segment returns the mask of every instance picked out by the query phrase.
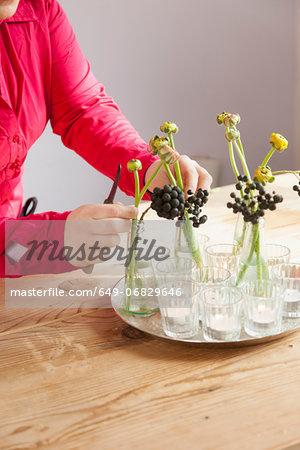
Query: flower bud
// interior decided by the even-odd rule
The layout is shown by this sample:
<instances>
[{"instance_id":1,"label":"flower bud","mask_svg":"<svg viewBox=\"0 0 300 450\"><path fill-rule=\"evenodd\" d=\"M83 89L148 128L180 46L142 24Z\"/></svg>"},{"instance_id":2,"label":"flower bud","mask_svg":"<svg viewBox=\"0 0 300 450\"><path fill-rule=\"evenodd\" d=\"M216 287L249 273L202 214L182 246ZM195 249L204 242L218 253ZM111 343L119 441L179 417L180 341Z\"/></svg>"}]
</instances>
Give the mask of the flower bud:
<instances>
[{"instance_id":1,"label":"flower bud","mask_svg":"<svg viewBox=\"0 0 300 450\"><path fill-rule=\"evenodd\" d=\"M142 168L142 164L140 160L136 159L132 159L127 163L127 167L128 171L141 170Z\"/></svg>"},{"instance_id":2,"label":"flower bud","mask_svg":"<svg viewBox=\"0 0 300 450\"><path fill-rule=\"evenodd\" d=\"M239 114L228 114L224 119L224 125L227 127L231 127L236 126L239 122L240 124L240 118Z\"/></svg>"},{"instance_id":3,"label":"flower bud","mask_svg":"<svg viewBox=\"0 0 300 450\"><path fill-rule=\"evenodd\" d=\"M228 142L232 142L234 140L238 139L240 136L240 132L237 130L231 128L228 130L226 130L225 134L225 138L226 138Z\"/></svg>"},{"instance_id":4,"label":"flower bud","mask_svg":"<svg viewBox=\"0 0 300 450\"><path fill-rule=\"evenodd\" d=\"M178 131L178 127L175 123L169 122L165 122L160 128L161 131L168 134L168 133L172 133L176 134Z\"/></svg>"},{"instance_id":5,"label":"flower bud","mask_svg":"<svg viewBox=\"0 0 300 450\"><path fill-rule=\"evenodd\" d=\"M268 167L261 167L259 166L256 170L254 176L254 180L260 183L265 183L269 182L270 183L274 181L274 177L270 168Z\"/></svg>"},{"instance_id":6,"label":"flower bud","mask_svg":"<svg viewBox=\"0 0 300 450\"><path fill-rule=\"evenodd\" d=\"M156 136L150 140L149 145L153 152L153 155L157 155L159 150L170 143L168 138Z\"/></svg>"},{"instance_id":7,"label":"flower bud","mask_svg":"<svg viewBox=\"0 0 300 450\"><path fill-rule=\"evenodd\" d=\"M217 116L217 123L220 125L222 125L224 122L225 117L228 116L228 113L224 112L223 113Z\"/></svg>"},{"instance_id":8,"label":"flower bud","mask_svg":"<svg viewBox=\"0 0 300 450\"><path fill-rule=\"evenodd\" d=\"M277 133L272 133L270 139L270 143L277 151L281 152L285 150L288 146L288 141L281 135Z\"/></svg>"}]
</instances>

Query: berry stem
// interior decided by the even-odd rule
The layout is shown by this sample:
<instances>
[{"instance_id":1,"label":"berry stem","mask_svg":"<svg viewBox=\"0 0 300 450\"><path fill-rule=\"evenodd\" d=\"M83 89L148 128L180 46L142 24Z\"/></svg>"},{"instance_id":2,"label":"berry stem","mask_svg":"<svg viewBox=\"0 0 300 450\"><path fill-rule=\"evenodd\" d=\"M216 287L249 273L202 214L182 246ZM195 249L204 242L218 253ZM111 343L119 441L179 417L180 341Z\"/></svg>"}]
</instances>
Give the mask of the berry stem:
<instances>
[{"instance_id":1,"label":"berry stem","mask_svg":"<svg viewBox=\"0 0 300 450\"><path fill-rule=\"evenodd\" d=\"M272 172L274 176L274 174L279 174L290 173L296 176L297 179L300 180L300 171L296 170L297 171L287 170L282 170L278 171Z\"/></svg>"}]
</instances>

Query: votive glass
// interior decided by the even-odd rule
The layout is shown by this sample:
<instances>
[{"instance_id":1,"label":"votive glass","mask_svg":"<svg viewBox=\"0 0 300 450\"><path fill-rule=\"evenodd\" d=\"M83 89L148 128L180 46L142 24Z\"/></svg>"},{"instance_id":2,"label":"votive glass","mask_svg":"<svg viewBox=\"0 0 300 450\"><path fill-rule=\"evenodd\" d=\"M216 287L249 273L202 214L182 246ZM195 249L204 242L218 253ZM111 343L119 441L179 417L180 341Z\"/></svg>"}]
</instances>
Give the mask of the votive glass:
<instances>
[{"instance_id":1,"label":"votive glass","mask_svg":"<svg viewBox=\"0 0 300 450\"><path fill-rule=\"evenodd\" d=\"M300 264L294 263L289 263L285 264L273 265L271 273L273 279L278 282L284 287L285 291L283 305L283 317L295 318L300 317Z\"/></svg>"},{"instance_id":2,"label":"votive glass","mask_svg":"<svg viewBox=\"0 0 300 450\"><path fill-rule=\"evenodd\" d=\"M163 329L166 335L175 339L188 338L193 336L198 333L199 327L197 309L197 305L199 293L199 286L195 281L184 279L175 279L165 284L165 286L160 289L158 298Z\"/></svg>"},{"instance_id":3,"label":"votive glass","mask_svg":"<svg viewBox=\"0 0 300 450\"><path fill-rule=\"evenodd\" d=\"M290 257L290 249L287 247L279 244L275 244L271 243L270 244L266 244L267 252L267 260L270 271L274 265L280 264L284 264L289 263Z\"/></svg>"},{"instance_id":4,"label":"votive glass","mask_svg":"<svg viewBox=\"0 0 300 450\"><path fill-rule=\"evenodd\" d=\"M239 339L241 331L242 301L242 294L239 288L227 286L213 286L203 290L200 295L202 299L202 324L203 334L206 340L211 341L235 341Z\"/></svg>"},{"instance_id":5,"label":"votive glass","mask_svg":"<svg viewBox=\"0 0 300 450\"><path fill-rule=\"evenodd\" d=\"M184 279L188 279L192 280L192 274L197 268L196 264L194 260L190 258L186 258L170 257L164 261L158 262L155 267L155 270L157 278L161 287L163 287L164 284L177 278Z\"/></svg>"},{"instance_id":6,"label":"votive glass","mask_svg":"<svg viewBox=\"0 0 300 450\"><path fill-rule=\"evenodd\" d=\"M243 284L242 289L244 296L244 328L248 335L255 337L261 337L279 333L281 329L282 313L284 290L283 286L271 280L255 280Z\"/></svg>"},{"instance_id":7,"label":"votive glass","mask_svg":"<svg viewBox=\"0 0 300 450\"><path fill-rule=\"evenodd\" d=\"M197 267L192 276L194 281L198 282L200 287L200 292L204 289L213 285L230 285L231 281L231 273L226 269L218 267L208 266L202 267ZM199 299L198 310L198 314L199 320L201 320L202 312L202 302L201 295Z\"/></svg>"},{"instance_id":8,"label":"votive glass","mask_svg":"<svg viewBox=\"0 0 300 450\"><path fill-rule=\"evenodd\" d=\"M223 243L218 244L210 245L206 247L207 260L208 266L219 267L229 270L233 278L232 282L234 283L238 270L239 266L239 262L241 251L241 246L235 244Z\"/></svg>"}]
</instances>

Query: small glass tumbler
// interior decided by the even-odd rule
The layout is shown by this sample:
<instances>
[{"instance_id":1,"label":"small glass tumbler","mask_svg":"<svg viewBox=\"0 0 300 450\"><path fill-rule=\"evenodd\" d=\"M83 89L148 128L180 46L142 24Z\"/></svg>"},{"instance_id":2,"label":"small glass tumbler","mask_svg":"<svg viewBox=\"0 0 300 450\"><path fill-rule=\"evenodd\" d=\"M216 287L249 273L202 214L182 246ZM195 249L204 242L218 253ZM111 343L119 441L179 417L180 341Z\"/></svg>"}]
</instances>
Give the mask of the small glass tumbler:
<instances>
[{"instance_id":1,"label":"small glass tumbler","mask_svg":"<svg viewBox=\"0 0 300 450\"><path fill-rule=\"evenodd\" d=\"M287 247L282 245L270 243L271 244L266 244L267 252L267 260L269 268L269 271L275 265L289 263L290 257L290 249Z\"/></svg>"},{"instance_id":2,"label":"small glass tumbler","mask_svg":"<svg viewBox=\"0 0 300 450\"><path fill-rule=\"evenodd\" d=\"M271 270L272 278L283 286L285 290L283 305L283 317L295 318L300 317L300 264L292 263L284 264L274 265Z\"/></svg>"},{"instance_id":3,"label":"small glass tumbler","mask_svg":"<svg viewBox=\"0 0 300 450\"><path fill-rule=\"evenodd\" d=\"M204 289L213 285L230 285L231 281L231 273L226 269L218 267L205 266L203 267L197 267L192 276L194 281L198 282L201 291ZM201 320L202 314L202 301L200 295L198 309L198 314L199 320Z\"/></svg>"},{"instance_id":4,"label":"small glass tumbler","mask_svg":"<svg viewBox=\"0 0 300 450\"><path fill-rule=\"evenodd\" d=\"M202 322L203 334L206 340L211 341L235 341L239 339L241 330L242 302L242 293L238 288L226 286L215 286L204 289L201 293L202 303Z\"/></svg>"},{"instance_id":5,"label":"small glass tumbler","mask_svg":"<svg viewBox=\"0 0 300 450\"><path fill-rule=\"evenodd\" d=\"M209 266L220 267L229 270L235 280L239 266L239 261L241 252L241 248L239 245L233 244L222 243L220 244L208 245L210 246L206 247L207 261Z\"/></svg>"},{"instance_id":6,"label":"small glass tumbler","mask_svg":"<svg viewBox=\"0 0 300 450\"><path fill-rule=\"evenodd\" d=\"M280 284L270 280L256 280L245 283L242 287L242 290L244 294L244 328L248 335L255 337L261 337L279 333L281 329L282 310L284 294L284 288Z\"/></svg>"},{"instance_id":7,"label":"small glass tumbler","mask_svg":"<svg viewBox=\"0 0 300 450\"><path fill-rule=\"evenodd\" d=\"M182 280L178 279L167 283L160 289L158 298L163 328L166 335L170 337L178 339L191 337L198 333L199 327L197 309L197 305L199 293L199 285L191 280L182 279Z\"/></svg>"},{"instance_id":8,"label":"small glass tumbler","mask_svg":"<svg viewBox=\"0 0 300 450\"><path fill-rule=\"evenodd\" d=\"M163 287L167 283L177 278L183 279L192 280L192 275L196 268L196 264L194 260L190 258L179 258L173 257L157 263L155 267L156 276L160 286Z\"/></svg>"}]
</instances>

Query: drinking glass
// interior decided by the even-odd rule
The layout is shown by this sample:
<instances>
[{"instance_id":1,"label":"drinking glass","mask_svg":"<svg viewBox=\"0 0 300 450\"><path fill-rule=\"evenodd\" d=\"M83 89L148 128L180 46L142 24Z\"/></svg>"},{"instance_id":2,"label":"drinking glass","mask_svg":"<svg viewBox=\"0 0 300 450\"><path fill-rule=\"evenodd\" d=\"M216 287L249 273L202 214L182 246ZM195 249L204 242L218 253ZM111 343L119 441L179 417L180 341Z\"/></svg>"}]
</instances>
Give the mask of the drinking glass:
<instances>
[{"instance_id":1,"label":"drinking glass","mask_svg":"<svg viewBox=\"0 0 300 450\"><path fill-rule=\"evenodd\" d=\"M204 337L208 340L221 341L234 341L239 339L241 330L242 298L242 294L240 290L234 287L217 285L207 288L201 292L202 304L202 324Z\"/></svg>"},{"instance_id":2,"label":"drinking glass","mask_svg":"<svg viewBox=\"0 0 300 450\"><path fill-rule=\"evenodd\" d=\"M192 279L192 274L196 269L196 264L194 260L190 258L181 258L173 257L157 263L155 267L157 278L161 287L166 283L173 280L174 278L187 279Z\"/></svg>"},{"instance_id":3,"label":"drinking glass","mask_svg":"<svg viewBox=\"0 0 300 450\"><path fill-rule=\"evenodd\" d=\"M300 264L294 263L288 263L284 264L273 265L271 273L273 279L278 282L284 287L285 291L284 299L283 304L283 316L286 317L295 318L300 317Z\"/></svg>"},{"instance_id":4,"label":"drinking glass","mask_svg":"<svg viewBox=\"0 0 300 450\"><path fill-rule=\"evenodd\" d=\"M250 336L259 337L275 334L280 332L281 328L282 310L284 294L284 289L282 285L271 280L256 280L245 283L242 287L242 290L244 294L244 326L245 330Z\"/></svg>"},{"instance_id":5,"label":"drinking glass","mask_svg":"<svg viewBox=\"0 0 300 450\"><path fill-rule=\"evenodd\" d=\"M175 279L165 284L165 286L160 288L158 299L163 328L166 335L173 338L188 338L197 334L199 327L197 309L197 305L199 293L199 286L195 281L184 279Z\"/></svg>"},{"instance_id":6,"label":"drinking glass","mask_svg":"<svg viewBox=\"0 0 300 450\"><path fill-rule=\"evenodd\" d=\"M206 247L207 261L209 266L220 267L229 270L234 279L236 277L239 265L239 261L241 252L241 246L234 244L220 243L222 244L218 244L210 245Z\"/></svg>"},{"instance_id":7,"label":"drinking glass","mask_svg":"<svg viewBox=\"0 0 300 450\"><path fill-rule=\"evenodd\" d=\"M280 264L289 263L290 257L290 249L287 247L279 244L275 244L271 243L266 245L267 249L267 260L269 268L270 269L275 265Z\"/></svg>"},{"instance_id":8,"label":"drinking glass","mask_svg":"<svg viewBox=\"0 0 300 450\"><path fill-rule=\"evenodd\" d=\"M205 288L209 287L213 285L229 285L231 281L231 273L226 269L218 267L208 266L202 267L197 267L193 272L192 276L193 280L199 283L200 289L201 291ZM200 296L198 308L198 312L199 320L201 320L201 304L202 306L201 296Z\"/></svg>"}]
</instances>

